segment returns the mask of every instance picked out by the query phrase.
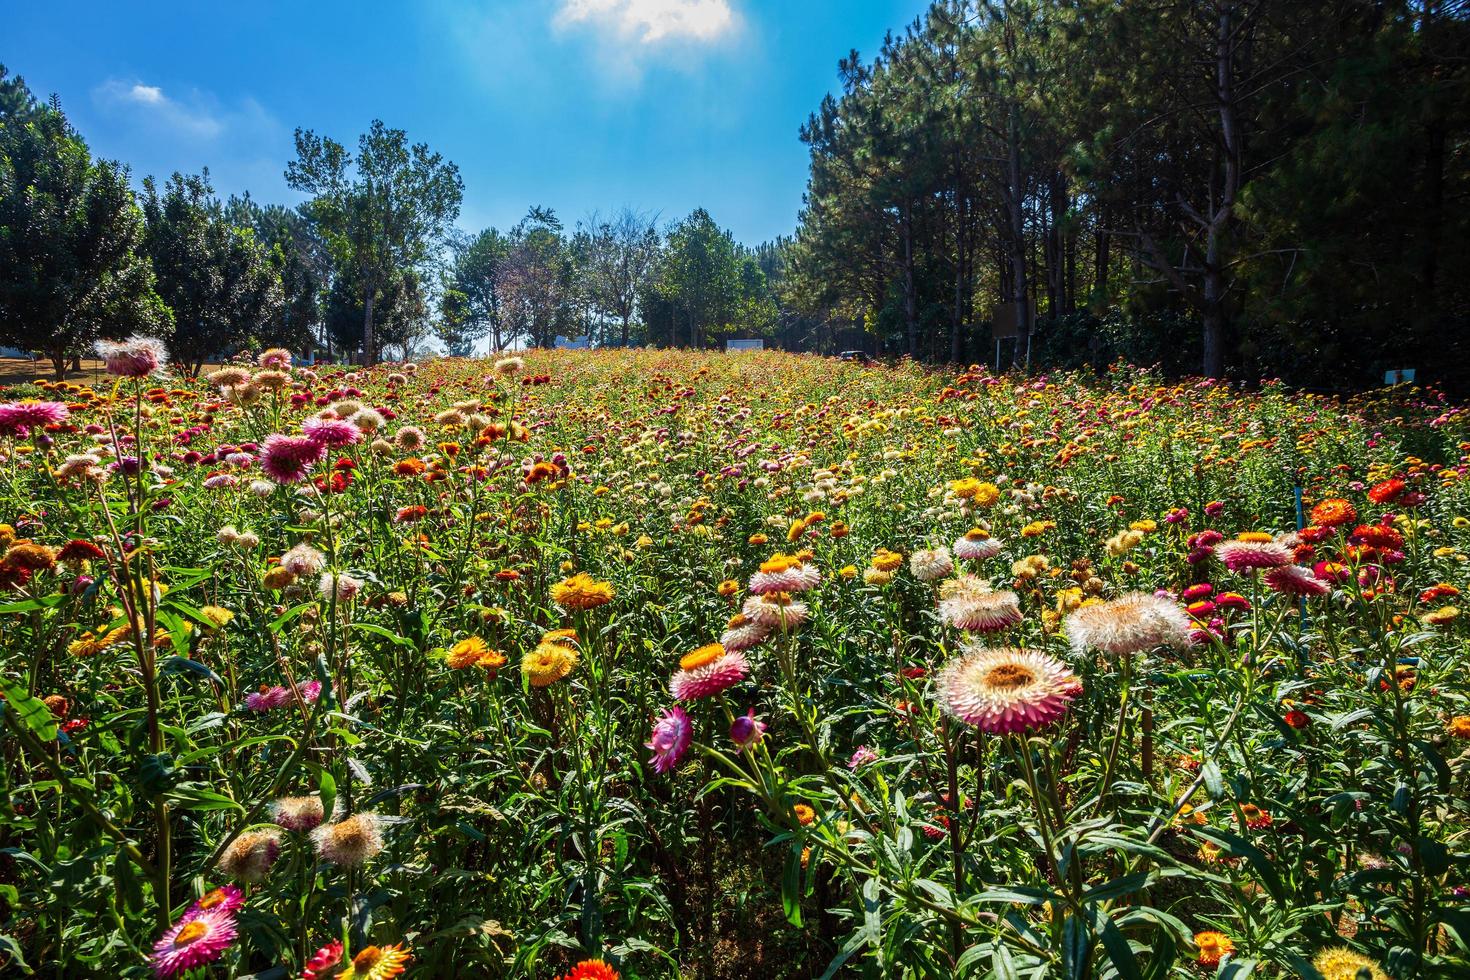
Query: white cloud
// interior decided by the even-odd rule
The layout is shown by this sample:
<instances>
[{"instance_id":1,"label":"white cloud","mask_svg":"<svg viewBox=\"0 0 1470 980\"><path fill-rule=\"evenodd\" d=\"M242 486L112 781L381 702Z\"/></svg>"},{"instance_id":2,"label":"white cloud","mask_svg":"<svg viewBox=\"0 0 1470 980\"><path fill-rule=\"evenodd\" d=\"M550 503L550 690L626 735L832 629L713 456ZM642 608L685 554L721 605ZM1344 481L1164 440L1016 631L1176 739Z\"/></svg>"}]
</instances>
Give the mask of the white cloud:
<instances>
[{"instance_id":1,"label":"white cloud","mask_svg":"<svg viewBox=\"0 0 1470 980\"><path fill-rule=\"evenodd\" d=\"M136 112L167 129L196 138L212 140L220 136L227 128L226 119L197 92L184 101L170 97L159 87L136 81L131 83L113 79L97 87L93 94L98 104L109 109ZM247 99L246 112L252 112L260 108Z\"/></svg>"},{"instance_id":2,"label":"white cloud","mask_svg":"<svg viewBox=\"0 0 1470 980\"><path fill-rule=\"evenodd\" d=\"M736 26L736 16L728 0L563 0L552 22L559 29L585 24L597 30L646 45L675 40L711 42L731 32Z\"/></svg>"},{"instance_id":3,"label":"white cloud","mask_svg":"<svg viewBox=\"0 0 1470 980\"><path fill-rule=\"evenodd\" d=\"M155 105L164 104L166 101L160 88L156 86L147 86L136 82L131 88L119 94L121 98L137 102L141 104Z\"/></svg>"}]
</instances>

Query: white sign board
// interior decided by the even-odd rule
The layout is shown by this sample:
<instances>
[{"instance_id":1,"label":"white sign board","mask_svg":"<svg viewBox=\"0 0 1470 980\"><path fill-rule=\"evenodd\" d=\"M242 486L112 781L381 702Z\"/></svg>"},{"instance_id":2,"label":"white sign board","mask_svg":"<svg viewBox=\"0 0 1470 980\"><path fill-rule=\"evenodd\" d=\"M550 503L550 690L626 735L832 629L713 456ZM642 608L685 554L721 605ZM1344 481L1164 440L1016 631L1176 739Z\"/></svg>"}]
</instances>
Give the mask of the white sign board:
<instances>
[{"instance_id":1,"label":"white sign board","mask_svg":"<svg viewBox=\"0 0 1470 980\"><path fill-rule=\"evenodd\" d=\"M764 343L762 339L744 339L740 340L730 339L726 341L726 352L736 351L757 350L763 350Z\"/></svg>"},{"instance_id":2,"label":"white sign board","mask_svg":"<svg viewBox=\"0 0 1470 980\"><path fill-rule=\"evenodd\" d=\"M588 349L591 345L590 336L570 337L556 336L554 346L558 349Z\"/></svg>"}]
</instances>

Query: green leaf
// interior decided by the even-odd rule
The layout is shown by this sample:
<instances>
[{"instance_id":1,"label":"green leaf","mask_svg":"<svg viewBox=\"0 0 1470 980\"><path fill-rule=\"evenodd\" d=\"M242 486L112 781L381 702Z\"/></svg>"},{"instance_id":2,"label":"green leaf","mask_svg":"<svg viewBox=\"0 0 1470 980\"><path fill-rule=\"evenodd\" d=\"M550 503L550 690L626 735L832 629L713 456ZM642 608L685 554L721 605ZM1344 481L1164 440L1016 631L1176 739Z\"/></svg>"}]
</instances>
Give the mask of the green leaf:
<instances>
[{"instance_id":1,"label":"green leaf","mask_svg":"<svg viewBox=\"0 0 1470 980\"><path fill-rule=\"evenodd\" d=\"M1062 895L1047 889L1025 886L1013 886L1004 888L990 889L969 897L971 901L1014 903L1033 905L1041 905L1051 901L1062 901Z\"/></svg>"},{"instance_id":2,"label":"green leaf","mask_svg":"<svg viewBox=\"0 0 1470 980\"><path fill-rule=\"evenodd\" d=\"M35 735L44 742L51 742L57 738L58 730L56 719L41 700L28 694L24 685L15 680L3 679L0 683L0 690L6 699L3 708L4 718Z\"/></svg>"},{"instance_id":3,"label":"green leaf","mask_svg":"<svg viewBox=\"0 0 1470 980\"><path fill-rule=\"evenodd\" d=\"M1204 763L1201 770L1203 774L1205 787L1210 798L1217 801L1225 797L1226 793L1221 772L1218 766L1212 759Z\"/></svg>"},{"instance_id":4,"label":"green leaf","mask_svg":"<svg viewBox=\"0 0 1470 980\"><path fill-rule=\"evenodd\" d=\"M244 814L244 809L239 803L220 793L191 786L180 786L164 795L182 809L207 812L223 810L234 810Z\"/></svg>"},{"instance_id":5,"label":"green leaf","mask_svg":"<svg viewBox=\"0 0 1470 980\"><path fill-rule=\"evenodd\" d=\"M0 953L3 953L8 962L18 967L25 975L30 976L34 975L34 971L24 959L22 947L14 938L7 934L0 933Z\"/></svg>"},{"instance_id":6,"label":"green leaf","mask_svg":"<svg viewBox=\"0 0 1470 980\"><path fill-rule=\"evenodd\" d=\"M348 628L384 637L396 645L411 648L413 645L412 641L379 625L368 623L351 623Z\"/></svg>"},{"instance_id":7,"label":"green leaf","mask_svg":"<svg viewBox=\"0 0 1470 980\"><path fill-rule=\"evenodd\" d=\"M309 608L316 604L313 602L305 602L297 605L288 610L272 622L268 627L268 631L272 633L279 633L285 624L298 617Z\"/></svg>"},{"instance_id":8,"label":"green leaf","mask_svg":"<svg viewBox=\"0 0 1470 980\"><path fill-rule=\"evenodd\" d=\"M1148 884L1150 877L1149 872L1136 872L1087 889L1083 893L1081 900L1084 905L1111 900L1136 891Z\"/></svg>"},{"instance_id":9,"label":"green leaf","mask_svg":"<svg viewBox=\"0 0 1470 980\"><path fill-rule=\"evenodd\" d=\"M316 776L318 793L320 797L324 813L330 815L334 809L337 790L335 779L327 769L318 763L306 760L303 764L313 771Z\"/></svg>"},{"instance_id":10,"label":"green leaf","mask_svg":"<svg viewBox=\"0 0 1470 980\"><path fill-rule=\"evenodd\" d=\"M1255 871L1262 884L1279 904L1285 904L1285 890L1270 858L1257 847L1238 835L1224 829L1212 827L1201 827L1194 830L1197 835L1202 836L1221 846L1231 856L1245 858Z\"/></svg>"},{"instance_id":11,"label":"green leaf","mask_svg":"<svg viewBox=\"0 0 1470 980\"><path fill-rule=\"evenodd\" d=\"M791 925L800 927L802 923L800 903L801 871L801 846L799 842L794 842L789 850L782 880L782 893L783 909L787 920Z\"/></svg>"},{"instance_id":12,"label":"green leaf","mask_svg":"<svg viewBox=\"0 0 1470 980\"><path fill-rule=\"evenodd\" d=\"M1089 910L1093 920L1094 931L1099 934L1108 957L1123 980L1142 980L1137 959L1128 940L1114 922L1103 909L1094 906ZM1123 881L1134 876L1130 875L1118 880Z\"/></svg>"}]
</instances>

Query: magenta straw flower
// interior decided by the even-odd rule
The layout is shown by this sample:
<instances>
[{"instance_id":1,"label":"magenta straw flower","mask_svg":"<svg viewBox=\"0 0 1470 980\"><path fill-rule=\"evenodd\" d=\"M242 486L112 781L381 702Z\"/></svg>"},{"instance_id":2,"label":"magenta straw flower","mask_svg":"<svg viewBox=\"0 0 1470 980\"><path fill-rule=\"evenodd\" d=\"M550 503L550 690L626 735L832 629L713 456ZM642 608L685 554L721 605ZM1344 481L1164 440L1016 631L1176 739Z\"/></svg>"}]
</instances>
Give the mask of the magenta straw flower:
<instances>
[{"instance_id":1,"label":"magenta straw flower","mask_svg":"<svg viewBox=\"0 0 1470 980\"><path fill-rule=\"evenodd\" d=\"M181 920L166 930L156 943L150 961L156 976L164 979L178 976L194 968L216 961L236 939L237 929L233 914L221 908L213 908L202 912L192 918Z\"/></svg>"},{"instance_id":2,"label":"magenta straw flower","mask_svg":"<svg viewBox=\"0 0 1470 980\"><path fill-rule=\"evenodd\" d=\"M1061 662L1041 652L1004 648L975 648L951 662L938 674L935 691L943 709L958 720L987 732L999 734L1028 731L1043 727L1060 717L1081 690L1081 683Z\"/></svg>"},{"instance_id":3,"label":"magenta straw flower","mask_svg":"<svg viewBox=\"0 0 1470 980\"><path fill-rule=\"evenodd\" d=\"M689 717L680 707L676 706L665 711L655 724L650 741L645 746L654 752L649 762L657 773L664 774L673 769L685 755L692 741L692 725Z\"/></svg>"},{"instance_id":4,"label":"magenta straw flower","mask_svg":"<svg viewBox=\"0 0 1470 980\"><path fill-rule=\"evenodd\" d=\"M742 652L727 652L719 644L712 644L685 657L681 662L681 667L670 680L669 689L676 700L689 701L707 697L723 692L743 680L749 673L749 663Z\"/></svg>"},{"instance_id":5,"label":"magenta straw flower","mask_svg":"<svg viewBox=\"0 0 1470 980\"><path fill-rule=\"evenodd\" d=\"M1215 555L1233 572L1247 572L1259 569L1279 568L1292 563L1294 553L1284 545L1273 541L1230 540L1215 546Z\"/></svg>"},{"instance_id":6,"label":"magenta straw flower","mask_svg":"<svg viewBox=\"0 0 1470 980\"><path fill-rule=\"evenodd\" d=\"M291 697L289 689L279 686L264 687L246 696L243 703L246 709L255 713L263 713L285 705Z\"/></svg>"},{"instance_id":7,"label":"magenta straw flower","mask_svg":"<svg viewBox=\"0 0 1470 980\"><path fill-rule=\"evenodd\" d=\"M730 739L736 746L738 751L742 752L748 747L754 746L760 742L768 726L756 717L754 708L750 707L746 715L736 717L731 724L729 732Z\"/></svg>"},{"instance_id":8,"label":"magenta straw flower","mask_svg":"<svg viewBox=\"0 0 1470 980\"><path fill-rule=\"evenodd\" d=\"M292 437L274 433L266 438L260 458L261 469L267 477L281 484L293 484L304 481L310 466L321 460L325 454L325 444L306 437Z\"/></svg>"},{"instance_id":9,"label":"magenta straw flower","mask_svg":"<svg viewBox=\"0 0 1470 980\"><path fill-rule=\"evenodd\" d=\"M1268 571L1264 577L1265 585L1274 591L1301 598L1316 598L1330 594L1331 588L1329 584L1316 576L1312 570L1298 565L1288 565Z\"/></svg>"},{"instance_id":10,"label":"magenta straw flower","mask_svg":"<svg viewBox=\"0 0 1470 980\"><path fill-rule=\"evenodd\" d=\"M302 425L302 430L306 438L323 446L338 447L358 443L362 438L362 431L352 422L334 418L311 417L305 420Z\"/></svg>"},{"instance_id":11,"label":"magenta straw flower","mask_svg":"<svg viewBox=\"0 0 1470 980\"><path fill-rule=\"evenodd\" d=\"M228 884L212 890L193 902L180 918L181 923L197 917L202 914L213 911L233 915L244 903L243 891L237 886Z\"/></svg>"},{"instance_id":12,"label":"magenta straw flower","mask_svg":"<svg viewBox=\"0 0 1470 980\"><path fill-rule=\"evenodd\" d=\"M167 349L162 341L155 338L134 335L125 341L117 342L99 339L95 345L96 354L104 361L107 373L121 377L140 378L147 377L166 365L168 361Z\"/></svg>"},{"instance_id":13,"label":"magenta straw flower","mask_svg":"<svg viewBox=\"0 0 1470 980\"><path fill-rule=\"evenodd\" d=\"M0 435L11 435L22 436L28 434L29 430L53 424L58 424L68 418L69 412L66 404L59 402L20 401L0 404Z\"/></svg>"}]
</instances>

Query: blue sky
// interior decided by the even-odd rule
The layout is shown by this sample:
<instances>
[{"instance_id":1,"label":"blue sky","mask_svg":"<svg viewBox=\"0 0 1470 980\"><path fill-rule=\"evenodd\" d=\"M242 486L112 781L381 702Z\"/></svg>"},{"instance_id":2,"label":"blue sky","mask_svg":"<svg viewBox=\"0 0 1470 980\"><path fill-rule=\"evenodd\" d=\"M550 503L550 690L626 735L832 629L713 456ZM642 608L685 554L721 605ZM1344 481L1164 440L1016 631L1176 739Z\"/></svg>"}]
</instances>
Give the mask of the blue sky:
<instances>
[{"instance_id":1,"label":"blue sky","mask_svg":"<svg viewBox=\"0 0 1470 980\"><path fill-rule=\"evenodd\" d=\"M631 205L671 220L700 205L749 245L793 230L808 162L797 128L837 84L836 61L854 47L871 59L886 29L898 30L927 6L926 0L420 0L416 2L81 3L33 1L12 5L0 43L0 59L43 97L54 92L96 153L131 164L136 177L209 167L220 195L249 189L259 201L296 203L282 176L297 125L352 144L375 116L458 163L465 185L462 227L509 226L532 204L552 206L568 225L593 210Z\"/></svg>"}]
</instances>

